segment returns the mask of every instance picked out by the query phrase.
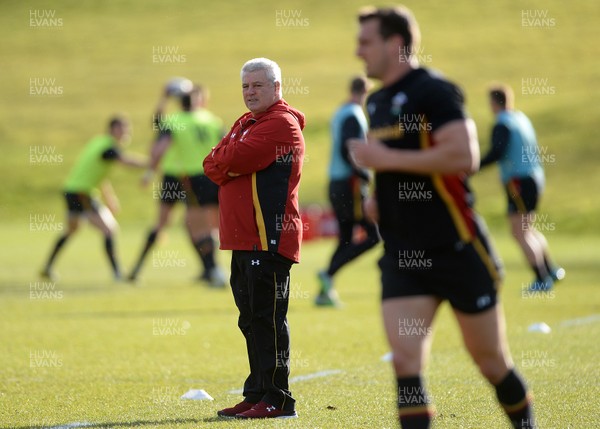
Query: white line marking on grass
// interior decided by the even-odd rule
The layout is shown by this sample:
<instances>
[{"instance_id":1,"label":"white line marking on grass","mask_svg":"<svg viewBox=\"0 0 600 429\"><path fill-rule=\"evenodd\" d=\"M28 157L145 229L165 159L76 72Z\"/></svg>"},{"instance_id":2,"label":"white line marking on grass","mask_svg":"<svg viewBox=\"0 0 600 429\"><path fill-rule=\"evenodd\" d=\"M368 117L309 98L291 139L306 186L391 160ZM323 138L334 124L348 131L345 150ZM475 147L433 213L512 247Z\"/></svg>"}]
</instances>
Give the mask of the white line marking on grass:
<instances>
[{"instance_id":1,"label":"white line marking on grass","mask_svg":"<svg viewBox=\"0 0 600 429\"><path fill-rule=\"evenodd\" d=\"M54 426L48 429L69 429L76 428L93 426L94 424L93 423L85 422L75 422L73 423L69 423L65 425L58 426Z\"/></svg>"},{"instance_id":2,"label":"white line marking on grass","mask_svg":"<svg viewBox=\"0 0 600 429\"><path fill-rule=\"evenodd\" d=\"M314 373L303 375L293 377L289 379L289 384L297 382L304 381L316 378L324 377L337 374L345 372L343 370L336 369L332 370L327 370L319 371ZM235 389L227 392L227 393L232 394L242 394L244 389Z\"/></svg>"},{"instance_id":3,"label":"white line marking on grass","mask_svg":"<svg viewBox=\"0 0 600 429\"><path fill-rule=\"evenodd\" d=\"M595 323L600 321L600 314L592 314L592 315L580 318L572 319L561 322L559 326L562 327L566 327L577 326Z\"/></svg>"},{"instance_id":4,"label":"white line marking on grass","mask_svg":"<svg viewBox=\"0 0 600 429\"><path fill-rule=\"evenodd\" d=\"M321 377L325 377L331 375L341 373L344 371L337 369L333 370L328 370L320 371L315 373L297 376L296 377L292 377L289 381L289 383L291 383L308 380Z\"/></svg>"}]
</instances>

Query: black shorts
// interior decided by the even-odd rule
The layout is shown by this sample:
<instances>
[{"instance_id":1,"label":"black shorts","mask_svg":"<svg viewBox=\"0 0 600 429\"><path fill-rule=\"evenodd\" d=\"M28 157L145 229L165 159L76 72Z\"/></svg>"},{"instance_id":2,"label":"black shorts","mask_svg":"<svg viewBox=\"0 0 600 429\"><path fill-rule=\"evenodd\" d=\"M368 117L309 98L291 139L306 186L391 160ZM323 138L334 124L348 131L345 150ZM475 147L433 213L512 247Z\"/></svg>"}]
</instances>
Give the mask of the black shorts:
<instances>
[{"instance_id":1,"label":"black shorts","mask_svg":"<svg viewBox=\"0 0 600 429\"><path fill-rule=\"evenodd\" d=\"M182 185L186 193L186 202L188 206L195 206L218 205L218 186L206 176L200 173L200 175L186 176L181 179Z\"/></svg>"},{"instance_id":2,"label":"black shorts","mask_svg":"<svg viewBox=\"0 0 600 429\"><path fill-rule=\"evenodd\" d=\"M160 184L158 189L154 189L154 197L159 199L163 204L172 205L179 201L186 201L186 193L183 188L182 184L178 177L171 175L165 174Z\"/></svg>"},{"instance_id":3,"label":"black shorts","mask_svg":"<svg viewBox=\"0 0 600 429\"><path fill-rule=\"evenodd\" d=\"M214 204L218 204L218 186L205 175L184 176L181 179L172 175L165 175L159 189L155 191L163 204L173 205L179 201L185 202L189 206L202 206Z\"/></svg>"},{"instance_id":4,"label":"black shorts","mask_svg":"<svg viewBox=\"0 0 600 429\"><path fill-rule=\"evenodd\" d=\"M525 177L521 178L512 178L505 186L508 204L508 214L526 214L535 210L537 206L539 197L539 188L537 183L533 177Z\"/></svg>"},{"instance_id":5,"label":"black shorts","mask_svg":"<svg viewBox=\"0 0 600 429\"><path fill-rule=\"evenodd\" d=\"M84 193L78 193L64 192L67 208L69 214L82 214L89 211L97 212L100 204L88 194Z\"/></svg>"},{"instance_id":6,"label":"black shorts","mask_svg":"<svg viewBox=\"0 0 600 429\"><path fill-rule=\"evenodd\" d=\"M382 299L426 295L432 295L448 301L454 309L467 313L480 313L492 307L497 303L497 291L502 275L500 262L484 237L481 233L472 243L459 242L454 246L438 249L420 250L404 248L397 245L392 246L386 243L383 257L379 261L382 285Z\"/></svg>"}]
</instances>

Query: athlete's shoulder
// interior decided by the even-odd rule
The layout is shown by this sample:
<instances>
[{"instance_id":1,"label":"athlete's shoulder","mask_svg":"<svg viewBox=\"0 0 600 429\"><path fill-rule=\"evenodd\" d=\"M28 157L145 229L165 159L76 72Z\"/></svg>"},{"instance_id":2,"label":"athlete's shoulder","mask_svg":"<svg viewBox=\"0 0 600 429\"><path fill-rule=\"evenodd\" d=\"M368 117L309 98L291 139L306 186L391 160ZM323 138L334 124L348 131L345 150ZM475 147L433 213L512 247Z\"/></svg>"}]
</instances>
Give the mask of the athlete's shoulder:
<instances>
[{"instance_id":1,"label":"athlete's shoulder","mask_svg":"<svg viewBox=\"0 0 600 429\"><path fill-rule=\"evenodd\" d=\"M99 151L101 151L112 147L116 147L117 144L114 138L110 135L106 134L98 135L91 138L85 147Z\"/></svg>"},{"instance_id":2,"label":"athlete's shoulder","mask_svg":"<svg viewBox=\"0 0 600 429\"><path fill-rule=\"evenodd\" d=\"M424 94L429 95L451 96L459 98L464 103L464 94L460 87L449 79L439 71L425 68L421 68L422 73L420 78L418 81Z\"/></svg>"}]
</instances>

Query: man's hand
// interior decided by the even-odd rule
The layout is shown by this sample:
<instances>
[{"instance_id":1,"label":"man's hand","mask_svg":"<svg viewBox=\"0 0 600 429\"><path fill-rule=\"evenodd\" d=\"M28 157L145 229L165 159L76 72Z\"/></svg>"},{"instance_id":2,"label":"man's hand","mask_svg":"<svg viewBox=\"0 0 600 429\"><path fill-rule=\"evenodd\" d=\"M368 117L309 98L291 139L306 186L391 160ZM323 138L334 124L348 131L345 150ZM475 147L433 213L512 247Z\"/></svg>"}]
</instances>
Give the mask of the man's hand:
<instances>
[{"instance_id":1,"label":"man's hand","mask_svg":"<svg viewBox=\"0 0 600 429\"><path fill-rule=\"evenodd\" d=\"M375 170L383 168L391 150L379 140L373 137L368 137L366 145L362 139L349 139L349 147L352 160L360 167L371 168Z\"/></svg>"},{"instance_id":2,"label":"man's hand","mask_svg":"<svg viewBox=\"0 0 600 429\"><path fill-rule=\"evenodd\" d=\"M237 177L241 175L241 174L233 172L228 172L227 174L228 176L234 178L232 177Z\"/></svg>"}]
</instances>

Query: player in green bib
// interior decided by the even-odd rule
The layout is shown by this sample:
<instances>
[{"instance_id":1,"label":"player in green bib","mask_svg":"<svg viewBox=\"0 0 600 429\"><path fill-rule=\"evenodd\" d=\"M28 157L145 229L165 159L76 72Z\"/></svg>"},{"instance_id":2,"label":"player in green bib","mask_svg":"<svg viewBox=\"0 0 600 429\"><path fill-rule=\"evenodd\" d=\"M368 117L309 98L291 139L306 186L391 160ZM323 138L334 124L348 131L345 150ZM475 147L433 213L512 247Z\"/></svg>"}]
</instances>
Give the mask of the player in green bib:
<instances>
[{"instance_id":1,"label":"player in green bib","mask_svg":"<svg viewBox=\"0 0 600 429\"><path fill-rule=\"evenodd\" d=\"M128 278L132 281L136 280L147 254L154 244L160 232L168 223L174 206L178 200L186 203L185 223L191 240L204 268L200 278L208 281L214 286L222 287L226 283L223 273L216 264L214 256L215 248L213 232L218 226L218 187L205 176L202 163L204 158L220 140L223 134L223 128L221 120L205 108L207 97L206 90L199 86L195 86L191 92L180 96L182 111L170 114L164 114L168 98L171 94L165 89L157 107L154 122L157 138L151 152L151 171L161 169L163 173L162 183L154 187L154 197L160 200L158 221L150 231L138 260ZM151 176L146 175L146 181Z\"/></svg>"},{"instance_id":2,"label":"player in green bib","mask_svg":"<svg viewBox=\"0 0 600 429\"><path fill-rule=\"evenodd\" d=\"M105 249L111 265L113 274L115 279L120 279L120 270L115 256L113 238L117 224L112 214L118 210L118 201L112 190L109 182L105 180L115 160L125 165L142 168L146 166L144 162L121 153L122 144L127 141L129 136L129 125L126 119L119 117L115 117L110 120L108 134L95 137L86 145L66 179L63 189L68 211L68 226L66 232L58 239L46 264L41 274L46 278L53 278L52 268L56 257L72 234L76 232L80 225L82 218L87 218L92 225L101 231L105 239ZM108 209L92 196L99 189L107 205Z\"/></svg>"}]
</instances>

